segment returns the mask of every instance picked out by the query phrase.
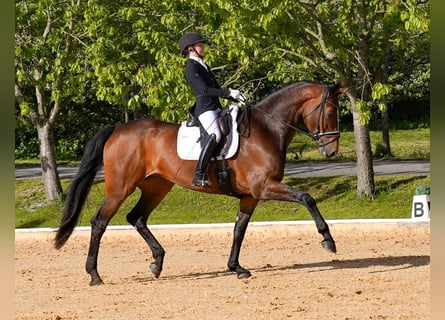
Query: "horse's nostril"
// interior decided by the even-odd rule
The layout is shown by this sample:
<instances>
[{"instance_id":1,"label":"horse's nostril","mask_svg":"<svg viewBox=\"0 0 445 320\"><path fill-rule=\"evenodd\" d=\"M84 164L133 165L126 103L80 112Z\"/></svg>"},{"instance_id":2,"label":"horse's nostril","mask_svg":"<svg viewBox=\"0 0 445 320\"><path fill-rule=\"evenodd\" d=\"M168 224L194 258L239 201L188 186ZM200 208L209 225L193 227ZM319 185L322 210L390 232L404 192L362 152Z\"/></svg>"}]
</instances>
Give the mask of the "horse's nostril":
<instances>
[{"instance_id":1,"label":"horse's nostril","mask_svg":"<svg viewBox=\"0 0 445 320\"><path fill-rule=\"evenodd\" d=\"M329 158L335 156L337 153L337 151L334 151L329 154L328 155Z\"/></svg>"}]
</instances>

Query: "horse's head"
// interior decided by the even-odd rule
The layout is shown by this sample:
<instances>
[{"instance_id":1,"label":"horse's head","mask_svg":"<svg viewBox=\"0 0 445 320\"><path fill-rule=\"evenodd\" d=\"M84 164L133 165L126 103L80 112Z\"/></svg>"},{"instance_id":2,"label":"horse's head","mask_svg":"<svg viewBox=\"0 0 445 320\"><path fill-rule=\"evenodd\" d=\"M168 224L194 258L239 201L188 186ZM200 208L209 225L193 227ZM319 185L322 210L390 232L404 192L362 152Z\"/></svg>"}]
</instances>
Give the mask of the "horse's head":
<instances>
[{"instance_id":1,"label":"horse's head","mask_svg":"<svg viewBox=\"0 0 445 320\"><path fill-rule=\"evenodd\" d=\"M322 87L317 94L317 99L309 99L303 106L302 118L305 125L309 129L309 134L318 144L320 154L328 158L334 156L338 153L339 141L340 134L339 127L339 115L338 96L346 92L348 88L342 88L338 85L332 86Z\"/></svg>"}]
</instances>

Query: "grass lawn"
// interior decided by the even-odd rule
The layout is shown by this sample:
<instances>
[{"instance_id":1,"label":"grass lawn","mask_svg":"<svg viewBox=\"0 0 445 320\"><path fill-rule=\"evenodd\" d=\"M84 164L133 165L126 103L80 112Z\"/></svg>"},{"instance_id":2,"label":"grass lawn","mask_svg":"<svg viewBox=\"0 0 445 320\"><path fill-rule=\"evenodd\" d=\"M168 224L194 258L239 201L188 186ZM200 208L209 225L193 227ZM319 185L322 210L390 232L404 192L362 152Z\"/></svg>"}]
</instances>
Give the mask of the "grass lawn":
<instances>
[{"instance_id":1,"label":"grass lawn","mask_svg":"<svg viewBox=\"0 0 445 320\"><path fill-rule=\"evenodd\" d=\"M293 177L285 178L285 182L294 187L309 192L316 200L319 208L325 219L401 218L410 218L412 198L418 185L430 185L430 176L383 176L375 178L377 192L374 199L359 199L356 194L356 177L346 177L299 178ZM234 222L238 206L238 199L226 196L205 194L175 186L165 199L155 210L149 220L149 224L174 224ZM39 180L16 181L16 228L47 227L57 227L61 216L62 204L45 205L42 184ZM271 201L261 201L258 206L251 221L278 221L311 220L310 214L304 206L294 203ZM103 198L103 181L97 181L93 186L79 221L79 225L89 225L90 220L98 208ZM111 222L112 225L126 225L125 216L135 204L140 195L137 191L127 199ZM64 180L63 184L65 189L70 181Z\"/></svg>"},{"instance_id":2,"label":"grass lawn","mask_svg":"<svg viewBox=\"0 0 445 320\"><path fill-rule=\"evenodd\" d=\"M400 218L410 218L411 212L412 198L418 185L429 185L430 180L429 176L375 176L376 194L375 199L359 199L356 194L356 177L335 177L307 178L287 177L284 181L295 188L309 192L316 200L325 219ZM234 222L238 206L238 199L230 197L200 193L175 186L166 198L153 213L149 220L149 224L170 224ZM16 228L49 227L58 227L63 203L46 205L42 182L38 180L22 180L15 183L15 206ZM390 130L393 159L430 159L430 128L414 128L407 130ZM298 204L273 201L262 201L258 206L251 221L307 220L311 219L307 209ZM324 160L319 154L315 142L298 133L293 140L288 150L287 159L319 161ZM91 217L98 209L104 194L103 181L95 181L79 221L79 225L89 225ZM355 160L354 132L341 132L340 152L333 160ZM140 195L137 191L127 199L110 223L116 225L127 224L125 216L135 204ZM381 140L381 133L377 131L370 131L373 151L377 148ZM32 165L40 162L33 160L16 162L16 165ZM67 190L70 181L62 180L63 189Z\"/></svg>"}]
</instances>

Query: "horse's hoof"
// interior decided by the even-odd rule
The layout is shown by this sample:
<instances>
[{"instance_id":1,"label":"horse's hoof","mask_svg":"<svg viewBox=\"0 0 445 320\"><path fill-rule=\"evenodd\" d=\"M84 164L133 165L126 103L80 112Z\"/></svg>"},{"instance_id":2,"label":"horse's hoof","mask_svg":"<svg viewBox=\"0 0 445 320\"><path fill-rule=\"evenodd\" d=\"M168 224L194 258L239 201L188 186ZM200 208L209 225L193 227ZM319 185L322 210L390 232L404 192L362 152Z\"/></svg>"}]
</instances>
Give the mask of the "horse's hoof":
<instances>
[{"instance_id":1,"label":"horse's hoof","mask_svg":"<svg viewBox=\"0 0 445 320\"><path fill-rule=\"evenodd\" d=\"M160 275L162 271L162 268L161 268L157 265L155 263L151 263L150 266L150 270L153 274L156 277L154 278L159 278Z\"/></svg>"},{"instance_id":2,"label":"horse's hoof","mask_svg":"<svg viewBox=\"0 0 445 320\"><path fill-rule=\"evenodd\" d=\"M90 271L89 274L91 278L90 285L91 286L101 285L104 284L104 283L97 271L97 270L94 269Z\"/></svg>"},{"instance_id":3,"label":"horse's hoof","mask_svg":"<svg viewBox=\"0 0 445 320\"><path fill-rule=\"evenodd\" d=\"M228 264L228 267L229 271L235 272L237 274L237 278L240 279L245 279L250 277L251 275L250 271L239 266L239 264L233 265Z\"/></svg>"},{"instance_id":4,"label":"horse's hoof","mask_svg":"<svg viewBox=\"0 0 445 320\"><path fill-rule=\"evenodd\" d=\"M335 242L328 240L323 240L321 243L323 248L330 252L335 253L337 252Z\"/></svg>"},{"instance_id":5,"label":"horse's hoof","mask_svg":"<svg viewBox=\"0 0 445 320\"><path fill-rule=\"evenodd\" d=\"M245 270L242 272L237 273L237 278L240 279L246 279L250 277L251 277L251 275L250 271L246 270Z\"/></svg>"},{"instance_id":6,"label":"horse's hoof","mask_svg":"<svg viewBox=\"0 0 445 320\"><path fill-rule=\"evenodd\" d=\"M103 285L104 283L102 279L100 278L94 278L96 279L92 279L90 282L90 286L92 286Z\"/></svg>"}]
</instances>

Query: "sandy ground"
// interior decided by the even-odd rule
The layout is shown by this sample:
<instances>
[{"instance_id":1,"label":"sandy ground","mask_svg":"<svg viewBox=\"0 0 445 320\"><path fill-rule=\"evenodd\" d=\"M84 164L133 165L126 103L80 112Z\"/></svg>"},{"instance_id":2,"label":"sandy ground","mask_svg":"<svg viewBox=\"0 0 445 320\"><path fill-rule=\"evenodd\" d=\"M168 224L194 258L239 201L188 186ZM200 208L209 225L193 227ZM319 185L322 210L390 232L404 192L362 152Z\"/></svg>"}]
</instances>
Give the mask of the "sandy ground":
<instances>
[{"instance_id":1,"label":"sandy ground","mask_svg":"<svg viewBox=\"0 0 445 320\"><path fill-rule=\"evenodd\" d=\"M313 225L269 226L249 226L241 254L240 263L252 271L252 278L240 280L226 269L232 234L231 228L204 229L156 229L152 230L167 252L163 272L159 279L154 279L149 270L151 255L145 243L135 230L107 230L103 238L99 258L99 271L106 285L89 287L89 277L84 270L90 232L77 230L60 251L52 247L53 233L16 233L15 248L15 319L276 319L430 319L430 234L429 223L400 223L395 224L331 224L331 231L337 244L338 254L327 253L320 245L321 238Z\"/></svg>"}]
</instances>

